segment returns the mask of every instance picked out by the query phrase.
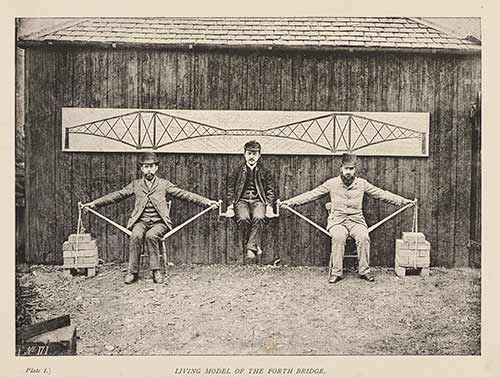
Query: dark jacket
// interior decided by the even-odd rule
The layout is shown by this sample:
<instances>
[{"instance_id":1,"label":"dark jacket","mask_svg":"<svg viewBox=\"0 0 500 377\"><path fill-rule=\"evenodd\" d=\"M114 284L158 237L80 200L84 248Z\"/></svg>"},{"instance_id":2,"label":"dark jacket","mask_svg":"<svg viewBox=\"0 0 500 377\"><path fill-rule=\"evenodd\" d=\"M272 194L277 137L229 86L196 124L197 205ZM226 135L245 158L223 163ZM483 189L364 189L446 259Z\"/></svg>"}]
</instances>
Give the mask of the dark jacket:
<instances>
[{"instance_id":1,"label":"dark jacket","mask_svg":"<svg viewBox=\"0 0 500 377\"><path fill-rule=\"evenodd\" d=\"M259 197L262 202L272 206L275 200L274 186L272 176L273 175L258 162L255 171L256 186ZM246 179L247 171L246 163L244 163L233 171L229 179L227 192L228 205L234 204L239 201L242 195Z\"/></svg>"},{"instance_id":2,"label":"dark jacket","mask_svg":"<svg viewBox=\"0 0 500 377\"><path fill-rule=\"evenodd\" d=\"M131 229L135 223L139 220L149 198L162 219L169 228L172 228L172 222L169 216L170 212L170 208L167 203L170 196L202 205L210 205L209 199L194 193L184 190L167 180L155 177L150 191L146 185L144 179L135 180L122 189L103 196L93 201L96 207L100 207L119 202L135 194L136 199L134 208L127 224L127 228Z\"/></svg>"}]
</instances>

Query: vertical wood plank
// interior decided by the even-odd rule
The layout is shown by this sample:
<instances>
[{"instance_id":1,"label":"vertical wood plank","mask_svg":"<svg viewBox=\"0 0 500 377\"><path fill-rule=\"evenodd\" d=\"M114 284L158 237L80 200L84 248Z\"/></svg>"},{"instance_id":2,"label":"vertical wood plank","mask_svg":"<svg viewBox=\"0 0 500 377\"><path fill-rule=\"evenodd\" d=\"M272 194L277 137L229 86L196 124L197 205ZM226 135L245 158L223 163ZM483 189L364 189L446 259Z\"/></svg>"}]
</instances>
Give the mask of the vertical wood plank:
<instances>
[{"instance_id":1,"label":"vertical wood plank","mask_svg":"<svg viewBox=\"0 0 500 377\"><path fill-rule=\"evenodd\" d=\"M121 57L125 68L125 75L123 78L123 90L126 94L126 101L125 103L128 108L138 108L140 101L140 71L139 52L135 50L124 50ZM123 161L123 187L134 180L142 177L138 162L138 155L135 153L125 153ZM134 198L125 201L121 206L124 223L128 222L130 216L134 207ZM129 243L127 239L122 250L121 260L128 261L129 257Z\"/></svg>"},{"instance_id":2,"label":"vertical wood plank","mask_svg":"<svg viewBox=\"0 0 500 377\"><path fill-rule=\"evenodd\" d=\"M91 52L84 50L79 50L74 52L73 57L74 72L73 77L73 105L77 107L89 107L91 95L90 79L92 65L91 62ZM90 178L92 175L92 155L85 153L74 153L73 158L72 180L73 182L73 203L81 202L86 203L99 196L97 193L92 192L92 183ZM94 237L99 237L96 233L95 224L96 220L94 216L88 214L82 216L82 222L87 231ZM72 209L73 217L76 220L78 216L78 208L74 205Z\"/></svg>"},{"instance_id":3,"label":"vertical wood plank","mask_svg":"<svg viewBox=\"0 0 500 377\"><path fill-rule=\"evenodd\" d=\"M416 58L411 55L403 55L401 58L401 84L399 97L400 99L400 111L405 112L412 112L416 111L416 101L417 93L421 93L421 89L419 77L419 71L416 62ZM401 185L398 189L397 194L407 198L415 198L417 174L416 158L409 157L407 158L400 158ZM398 218L399 222L398 239L402 231L411 231L413 219L413 212L409 209L403 213Z\"/></svg>"},{"instance_id":4,"label":"vertical wood plank","mask_svg":"<svg viewBox=\"0 0 500 377\"><path fill-rule=\"evenodd\" d=\"M247 56L247 81L246 85L247 91L246 106L245 108L249 110L262 110L263 106L262 78L262 59L261 54L253 53Z\"/></svg>"},{"instance_id":5,"label":"vertical wood plank","mask_svg":"<svg viewBox=\"0 0 500 377\"><path fill-rule=\"evenodd\" d=\"M198 264L209 264L209 242L210 220L215 219L216 213L214 209L185 228L185 230L189 235L188 244L191 254L191 263ZM199 174L207 169L203 169L205 155L194 155L190 160L190 167L189 172L190 178L190 182L186 189L206 197L210 197L209 174ZM197 214L206 207L197 205L193 203L187 203L193 210L193 215ZM209 168L209 164L213 167L211 162L204 167Z\"/></svg>"},{"instance_id":6,"label":"vertical wood plank","mask_svg":"<svg viewBox=\"0 0 500 377\"><path fill-rule=\"evenodd\" d=\"M128 71L129 57L125 51L116 49L108 52L108 64L107 103L110 108L124 108L135 107L135 105L129 105L130 101L128 89ZM112 192L120 189L129 183L125 181L124 173L125 169L125 160L124 153L107 153L105 160L105 170L109 173L106 180L107 184L106 191ZM126 260L126 254L125 250L128 250L129 237L111 225L106 228L107 250L107 257L106 261L117 261L122 262ZM110 218L122 225L126 226L129 214L124 209L127 205L127 203L112 206L107 209ZM128 199L128 202L134 199Z\"/></svg>"},{"instance_id":7,"label":"vertical wood plank","mask_svg":"<svg viewBox=\"0 0 500 377\"><path fill-rule=\"evenodd\" d=\"M159 59L159 79L160 81L158 103L160 109L173 109L177 108L177 69L177 54L168 50L160 54Z\"/></svg>"},{"instance_id":8,"label":"vertical wood plank","mask_svg":"<svg viewBox=\"0 0 500 377\"><path fill-rule=\"evenodd\" d=\"M481 171L481 113L479 112L475 117L473 121L474 125L472 137L472 160L471 201L471 239L477 242L481 243L481 204L482 200L481 193L482 180ZM470 97L470 103L477 104L481 91L481 57L473 57L471 64L472 68L470 89L469 93ZM470 261L474 264L474 256L472 253Z\"/></svg>"},{"instance_id":9,"label":"vertical wood plank","mask_svg":"<svg viewBox=\"0 0 500 377\"><path fill-rule=\"evenodd\" d=\"M453 114L452 110L453 102L453 90L454 86L453 75L453 67L449 56L443 56L441 61L439 73L440 77L439 114L439 130L437 134L440 145L437 157L439 161L439 168L437 172L438 198L438 246L436 255L436 264L448 267L453 266L454 254L454 201L455 191L452 186L452 179L455 175L452 162L453 154Z\"/></svg>"},{"instance_id":10,"label":"vertical wood plank","mask_svg":"<svg viewBox=\"0 0 500 377\"><path fill-rule=\"evenodd\" d=\"M236 54L232 54L228 57L230 66L229 75L229 90L230 94L229 99L229 109L234 110L242 110L246 109L247 85L247 55L243 53L238 53Z\"/></svg>"},{"instance_id":11,"label":"vertical wood plank","mask_svg":"<svg viewBox=\"0 0 500 377\"><path fill-rule=\"evenodd\" d=\"M193 102L192 99L193 90L192 79L192 52L180 51L177 54L177 108L182 109L190 109Z\"/></svg>"},{"instance_id":12,"label":"vertical wood plank","mask_svg":"<svg viewBox=\"0 0 500 377\"><path fill-rule=\"evenodd\" d=\"M261 71L262 79L262 99L263 103L262 108L264 110L280 110L280 79L279 81L280 74L280 69L278 56L274 54L265 54L262 59L262 67Z\"/></svg>"},{"instance_id":13,"label":"vertical wood plank","mask_svg":"<svg viewBox=\"0 0 500 377\"><path fill-rule=\"evenodd\" d=\"M229 231L227 221L222 218L220 220L216 209L210 213L209 221L208 258L208 264L221 264L226 263L227 243L227 232ZM227 165L228 155L216 155L210 156L210 160L204 159L205 168L204 171L211 171L208 175L208 192L212 200L221 200L225 202L227 182Z\"/></svg>"},{"instance_id":14,"label":"vertical wood plank","mask_svg":"<svg viewBox=\"0 0 500 377\"><path fill-rule=\"evenodd\" d=\"M416 196L418 200L418 220L419 218L418 230L426 235L427 240L431 242L431 264L433 261L433 252L436 240L435 225L436 220L433 208L433 194L435 191L432 184L433 170L433 162L435 154L434 136L435 126L435 112L434 89L435 83L433 73L433 66L432 61L428 56L423 55L420 62L421 92L419 93L420 99L418 110L430 113L429 138L429 157L417 159L419 182L419 186Z\"/></svg>"},{"instance_id":15,"label":"vertical wood plank","mask_svg":"<svg viewBox=\"0 0 500 377\"><path fill-rule=\"evenodd\" d=\"M464 90L465 84L470 73L470 59L454 59L453 63L456 68L456 75L454 79L456 83L455 92L455 98L453 111L455 115L454 137L455 141L455 169L454 186L456 187L454 204L455 208L454 226L454 240L455 258L453 267L465 267L469 266L469 252L467 247L470 237L470 213L471 209L470 205L471 189L471 165L472 125L469 118L470 103L468 98L469 93Z\"/></svg>"},{"instance_id":16,"label":"vertical wood plank","mask_svg":"<svg viewBox=\"0 0 500 377\"><path fill-rule=\"evenodd\" d=\"M193 104L193 109L203 109L201 110L211 109L210 105L211 93L209 89L209 57L210 55L205 52L195 52L193 58L193 91L194 95ZM227 76L225 80L230 80Z\"/></svg>"},{"instance_id":17,"label":"vertical wood plank","mask_svg":"<svg viewBox=\"0 0 500 377\"><path fill-rule=\"evenodd\" d=\"M226 234L227 249L226 254L226 264L239 264L243 263L243 253L242 240L240 239L238 229L235 218L226 220L227 229ZM244 161L242 155L228 155L227 158L227 177L226 182L229 177L235 170L239 168ZM226 190L224 195L227 195L227 188Z\"/></svg>"},{"instance_id":18,"label":"vertical wood plank","mask_svg":"<svg viewBox=\"0 0 500 377\"><path fill-rule=\"evenodd\" d=\"M293 235L296 235L297 218L284 208L281 213L277 227L278 231L277 236L280 246L279 256L283 265L289 265L293 263L296 245ZM280 56L280 94L281 110L293 110L294 104L293 62L293 53ZM297 186L296 175L296 167L294 164L294 156L281 156L279 170L276 183L279 188L281 200L285 200L299 193Z\"/></svg>"},{"instance_id":19,"label":"vertical wood plank","mask_svg":"<svg viewBox=\"0 0 500 377\"><path fill-rule=\"evenodd\" d=\"M29 238L27 244L27 262L54 263L56 260L56 222L55 189L53 185L55 178L54 142L55 138L54 122L55 102L54 92L55 86L55 56L54 52L34 48L29 50L27 62L30 72L27 76L29 91L26 133L29 134L26 159L27 171L26 181L29 190L26 195L27 217L27 225L30 229L28 234Z\"/></svg>"},{"instance_id":20,"label":"vertical wood plank","mask_svg":"<svg viewBox=\"0 0 500 377\"><path fill-rule=\"evenodd\" d=\"M86 84L87 90L87 106L93 108L107 108L107 78L108 56L106 50L91 50L88 55L87 78ZM106 163L106 153L92 153L90 157L90 195L94 197L99 197L108 193L110 188L108 181L109 175L113 175L112 171L107 170ZM111 226L100 219L94 218L94 230L99 252L99 256L105 260L109 260L113 258L113 254L112 249L116 246L107 242L107 236L108 230ZM111 217L114 210L110 205L102 209L101 212L105 217Z\"/></svg>"},{"instance_id":21,"label":"vertical wood plank","mask_svg":"<svg viewBox=\"0 0 500 377\"><path fill-rule=\"evenodd\" d=\"M72 162L73 158L72 153L66 152L62 153L62 107L71 107L73 104L72 92L73 74L73 62L71 52L63 50L56 53L56 105L55 114L56 118L54 126L55 128L55 138L54 142L55 146L56 174L55 188L56 192L56 216L58 220L56 223L57 227L56 232L56 244L57 254L56 263L61 264L63 260L62 251L62 244L70 234L75 232L77 227L77 219L72 217L72 208L77 206L77 203L73 202L72 198L73 184L71 177L72 173Z\"/></svg>"}]
</instances>

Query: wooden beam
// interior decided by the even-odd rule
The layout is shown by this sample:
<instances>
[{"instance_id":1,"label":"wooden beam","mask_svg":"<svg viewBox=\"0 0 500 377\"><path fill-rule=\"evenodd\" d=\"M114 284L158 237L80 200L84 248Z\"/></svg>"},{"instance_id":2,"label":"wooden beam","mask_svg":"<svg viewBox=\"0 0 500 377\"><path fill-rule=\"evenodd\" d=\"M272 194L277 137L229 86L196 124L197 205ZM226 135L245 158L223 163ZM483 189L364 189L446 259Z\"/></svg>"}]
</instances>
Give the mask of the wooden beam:
<instances>
[{"instance_id":1,"label":"wooden beam","mask_svg":"<svg viewBox=\"0 0 500 377\"><path fill-rule=\"evenodd\" d=\"M21 342L38 335L51 331L64 327L69 326L71 321L69 315L64 315L49 320L26 326L16 330L16 343Z\"/></svg>"}]
</instances>

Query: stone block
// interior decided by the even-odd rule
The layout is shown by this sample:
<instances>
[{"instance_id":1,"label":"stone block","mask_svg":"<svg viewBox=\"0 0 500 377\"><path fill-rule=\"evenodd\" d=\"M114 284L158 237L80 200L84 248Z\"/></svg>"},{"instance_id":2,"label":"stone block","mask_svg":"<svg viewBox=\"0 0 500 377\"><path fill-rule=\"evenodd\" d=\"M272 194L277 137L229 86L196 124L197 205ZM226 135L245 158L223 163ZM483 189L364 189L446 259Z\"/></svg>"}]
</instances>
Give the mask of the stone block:
<instances>
[{"instance_id":1,"label":"stone block","mask_svg":"<svg viewBox=\"0 0 500 377\"><path fill-rule=\"evenodd\" d=\"M430 250L428 249L426 250L418 250L418 257L430 257Z\"/></svg>"},{"instance_id":2,"label":"stone block","mask_svg":"<svg viewBox=\"0 0 500 377\"><path fill-rule=\"evenodd\" d=\"M403 241L410 242L424 242L426 241L425 236L423 233L417 232L402 232L402 237Z\"/></svg>"},{"instance_id":3,"label":"stone block","mask_svg":"<svg viewBox=\"0 0 500 377\"><path fill-rule=\"evenodd\" d=\"M98 263L98 261L97 256L93 256L89 257L64 257L64 263L63 267L66 268L72 268L79 267L77 268L95 267Z\"/></svg>"},{"instance_id":4,"label":"stone block","mask_svg":"<svg viewBox=\"0 0 500 377\"><path fill-rule=\"evenodd\" d=\"M84 233L80 234L70 234L70 236L68 238L69 243L76 243L77 238L78 239L80 243L81 242L91 241L91 234L89 233Z\"/></svg>"},{"instance_id":5,"label":"stone block","mask_svg":"<svg viewBox=\"0 0 500 377\"><path fill-rule=\"evenodd\" d=\"M87 250L78 250L78 252L74 251L76 250L68 251L63 251L63 257L76 257L74 256L83 257L91 257L93 256L97 258L98 252L97 248L93 248L95 249ZM76 255L74 254L77 253Z\"/></svg>"}]
</instances>

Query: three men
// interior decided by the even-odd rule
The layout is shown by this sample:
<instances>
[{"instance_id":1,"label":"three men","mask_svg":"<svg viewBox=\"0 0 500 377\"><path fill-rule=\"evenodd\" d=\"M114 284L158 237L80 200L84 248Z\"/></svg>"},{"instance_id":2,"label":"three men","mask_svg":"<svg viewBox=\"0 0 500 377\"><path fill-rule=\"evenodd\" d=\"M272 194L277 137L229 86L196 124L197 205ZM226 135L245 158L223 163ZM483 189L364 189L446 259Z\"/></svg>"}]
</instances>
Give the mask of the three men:
<instances>
[{"instance_id":1,"label":"three men","mask_svg":"<svg viewBox=\"0 0 500 377\"><path fill-rule=\"evenodd\" d=\"M169 196L206 206L219 205L217 202L180 188L169 181L156 176L158 169L159 161L153 152L145 152L140 161L143 177L132 182L120 190L110 193L83 205L84 207L96 208L116 203L135 195L135 205L126 228L133 230L130 239L130 250L128 272L125 279L126 285L136 281L139 271L139 258L144 247L150 258L150 268L153 274L153 280L157 283L162 283L164 279L160 269L159 254L159 247L161 238L173 226L170 217L170 208L168 202Z\"/></svg>"},{"instance_id":2,"label":"three men","mask_svg":"<svg viewBox=\"0 0 500 377\"><path fill-rule=\"evenodd\" d=\"M374 279L369 267L370 240L367 226L362 209L363 197L365 193L372 197L396 205L404 205L414 201L376 187L364 179L356 176L356 154L345 153L342 157L339 176L330 179L314 189L284 201L280 204L289 207L305 204L328 194L330 195L331 207L327 228L332 238L331 249L331 272L329 283L336 283L342 279L344 250L347 237L351 236L356 242L359 265L358 272L361 278L373 283ZM126 227L131 228L129 265L125 283L130 284L136 280L139 272L139 257L145 244L145 250L150 256L150 268L153 273L153 280L157 283L163 282L159 260L159 245L161 237L173 226L169 216L170 208L167 201L167 197L174 197L207 206L220 205L215 201L182 189L167 180L156 176L159 161L153 152L145 152L140 162L143 178L135 180L122 189L104 196L82 206L96 208L119 202L133 195L136 196L135 206ZM227 187L228 215L232 212L236 217L241 238L248 259L262 254L261 237L266 217L272 217L272 206L275 200L274 186L271 173L260 165L261 147L257 141L249 141L244 146L244 163L231 174Z\"/></svg>"},{"instance_id":3,"label":"three men","mask_svg":"<svg viewBox=\"0 0 500 377\"><path fill-rule=\"evenodd\" d=\"M373 283L374 278L370 271L369 264L370 240L366 223L362 209L363 197L365 193L374 198L396 205L404 205L413 201L376 187L364 179L355 176L357 159L355 154L345 153L342 157L339 176L329 179L317 188L281 202L281 205L294 206L308 203L328 194L330 195L331 211L328 220L327 229L332 237L331 252L332 267L329 282L336 283L342 279L344 253L346 240L350 235L356 242L359 265L358 270L360 277Z\"/></svg>"},{"instance_id":4,"label":"three men","mask_svg":"<svg viewBox=\"0 0 500 377\"><path fill-rule=\"evenodd\" d=\"M259 162L261 155L261 145L256 141L249 141L244 146L244 156L245 162L236 169L231 175L228 182L227 197L229 203L228 210L229 214L234 211L243 245L246 252L247 258L255 258L256 255L262 255L261 242L261 237L267 214L268 217L272 217L272 206L275 200L274 186L271 173L262 166Z\"/></svg>"}]
</instances>

